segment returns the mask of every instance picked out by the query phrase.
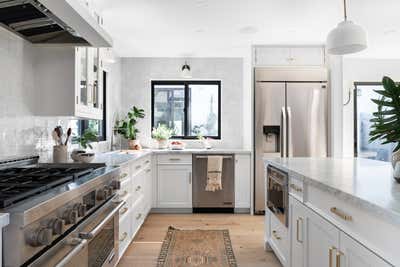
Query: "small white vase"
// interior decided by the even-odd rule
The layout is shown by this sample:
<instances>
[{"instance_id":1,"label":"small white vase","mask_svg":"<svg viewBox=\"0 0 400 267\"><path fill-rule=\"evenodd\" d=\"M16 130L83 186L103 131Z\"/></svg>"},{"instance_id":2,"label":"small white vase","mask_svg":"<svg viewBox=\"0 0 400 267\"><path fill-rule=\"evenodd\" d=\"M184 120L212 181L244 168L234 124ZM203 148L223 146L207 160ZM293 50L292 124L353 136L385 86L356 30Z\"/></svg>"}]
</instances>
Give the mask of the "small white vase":
<instances>
[{"instance_id":1,"label":"small white vase","mask_svg":"<svg viewBox=\"0 0 400 267\"><path fill-rule=\"evenodd\" d=\"M157 140L158 142L158 148L161 149L166 149L168 146L168 140Z\"/></svg>"}]
</instances>

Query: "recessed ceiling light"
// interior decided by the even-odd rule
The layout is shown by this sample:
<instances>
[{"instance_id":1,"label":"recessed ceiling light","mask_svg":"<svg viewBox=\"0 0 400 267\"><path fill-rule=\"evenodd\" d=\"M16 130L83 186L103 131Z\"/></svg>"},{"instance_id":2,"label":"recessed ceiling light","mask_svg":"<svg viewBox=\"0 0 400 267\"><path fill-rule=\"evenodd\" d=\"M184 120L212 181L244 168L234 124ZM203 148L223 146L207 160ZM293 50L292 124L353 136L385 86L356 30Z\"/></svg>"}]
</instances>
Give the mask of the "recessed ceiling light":
<instances>
[{"instance_id":1,"label":"recessed ceiling light","mask_svg":"<svg viewBox=\"0 0 400 267\"><path fill-rule=\"evenodd\" d=\"M241 28L240 27L239 32L242 34L253 34L258 32L258 29L256 27L252 26L246 26Z\"/></svg>"},{"instance_id":2,"label":"recessed ceiling light","mask_svg":"<svg viewBox=\"0 0 400 267\"><path fill-rule=\"evenodd\" d=\"M195 32L198 33L202 33L206 31L202 28L198 28L200 29L196 29Z\"/></svg>"},{"instance_id":3,"label":"recessed ceiling light","mask_svg":"<svg viewBox=\"0 0 400 267\"><path fill-rule=\"evenodd\" d=\"M206 7L208 4L207 0L196 0L196 5L200 7Z\"/></svg>"}]
</instances>

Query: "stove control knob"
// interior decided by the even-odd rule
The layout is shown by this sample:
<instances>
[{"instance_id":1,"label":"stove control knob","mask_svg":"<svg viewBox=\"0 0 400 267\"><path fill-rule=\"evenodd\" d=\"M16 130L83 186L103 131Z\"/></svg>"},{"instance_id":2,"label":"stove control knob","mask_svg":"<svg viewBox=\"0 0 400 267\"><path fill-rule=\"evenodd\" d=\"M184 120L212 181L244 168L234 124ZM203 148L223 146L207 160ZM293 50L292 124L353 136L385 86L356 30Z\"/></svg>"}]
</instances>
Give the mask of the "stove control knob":
<instances>
[{"instance_id":1,"label":"stove control knob","mask_svg":"<svg viewBox=\"0 0 400 267\"><path fill-rule=\"evenodd\" d=\"M118 180L113 180L110 185L111 185L111 187L115 190L119 190L121 187L121 182Z\"/></svg>"},{"instance_id":2,"label":"stove control knob","mask_svg":"<svg viewBox=\"0 0 400 267\"><path fill-rule=\"evenodd\" d=\"M50 245L52 241L52 229L42 227L35 230L33 230L27 233L27 235L26 240L28 244L34 247L45 246Z\"/></svg>"},{"instance_id":3,"label":"stove control knob","mask_svg":"<svg viewBox=\"0 0 400 267\"><path fill-rule=\"evenodd\" d=\"M64 219L66 224L75 224L77 222L77 218L78 216L77 211L72 208L70 208L65 211L64 212L62 218Z\"/></svg>"},{"instance_id":4,"label":"stove control knob","mask_svg":"<svg viewBox=\"0 0 400 267\"><path fill-rule=\"evenodd\" d=\"M104 189L100 189L98 190L97 190L96 194L96 198L98 201L102 201L106 199L106 191Z\"/></svg>"},{"instance_id":5,"label":"stove control knob","mask_svg":"<svg viewBox=\"0 0 400 267\"><path fill-rule=\"evenodd\" d=\"M86 205L85 205L81 203L76 203L73 208L77 213L78 217L82 217L86 215Z\"/></svg>"},{"instance_id":6,"label":"stove control knob","mask_svg":"<svg viewBox=\"0 0 400 267\"><path fill-rule=\"evenodd\" d=\"M63 233L64 229L64 225L65 225L63 220L58 218L53 218L55 219L51 219L48 224L48 228L52 230L52 234L55 235L59 235Z\"/></svg>"},{"instance_id":7,"label":"stove control knob","mask_svg":"<svg viewBox=\"0 0 400 267\"><path fill-rule=\"evenodd\" d=\"M106 198L108 198L112 195L113 189L111 186L105 186L104 189L106 196Z\"/></svg>"}]
</instances>

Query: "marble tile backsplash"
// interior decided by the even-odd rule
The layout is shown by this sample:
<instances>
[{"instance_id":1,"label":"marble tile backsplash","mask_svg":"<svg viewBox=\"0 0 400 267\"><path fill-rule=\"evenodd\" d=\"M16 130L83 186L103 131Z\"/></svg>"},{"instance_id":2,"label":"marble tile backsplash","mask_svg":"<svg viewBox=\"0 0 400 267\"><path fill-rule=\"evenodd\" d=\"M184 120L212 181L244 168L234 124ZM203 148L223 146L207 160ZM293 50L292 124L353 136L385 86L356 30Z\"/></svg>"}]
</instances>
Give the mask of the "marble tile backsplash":
<instances>
[{"instance_id":1,"label":"marble tile backsplash","mask_svg":"<svg viewBox=\"0 0 400 267\"><path fill-rule=\"evenodd\" d=\"M73 118L63 117L43 117L35 116L31 110L29 101L31 101L35 93L34 88L33 49L32 45L13 34L0 27L0 134L0 158L31 154L47 154L52 151L53 142L51 133L55 126L60 125L65 129L69 126ZM95 145L95 150L102 151L109 149L109 142L102 142ZM119 98L117 91L114 96ZM74 148L70 146L70 150Z\"/></svg>"}]
</instances>

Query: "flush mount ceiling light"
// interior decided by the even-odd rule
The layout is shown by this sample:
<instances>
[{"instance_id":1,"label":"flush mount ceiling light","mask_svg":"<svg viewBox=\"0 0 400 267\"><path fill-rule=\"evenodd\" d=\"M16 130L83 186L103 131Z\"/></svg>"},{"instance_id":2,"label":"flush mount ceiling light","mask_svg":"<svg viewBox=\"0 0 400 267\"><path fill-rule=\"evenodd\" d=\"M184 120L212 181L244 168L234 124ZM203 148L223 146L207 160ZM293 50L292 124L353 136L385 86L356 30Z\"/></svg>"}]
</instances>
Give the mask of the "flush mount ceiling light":
<instances>
[{"instance_id":1,"label":"flush mount ceiling light","mask_svg":"<svg viewBox=\"0 0 400 267\"><path fill-rule=\"evenodd\" d=\"M344 0L344 21L340 22L328 35L326 43L328 53L335 55L341 55L355 53L363 50L367 48L367 42L366 33L362 27L353 23L352 21L347 20L347 13L346 0Z\"/></svg>"},{"instance_id":2,"label":"flush mount ceiling light","mask_svg":"<svg viewBox=\"0 0 400 267\"><path fill-rule=\"evenodd\" d=\"M190 67L187 63L186 60L184 65L183 65L181 69L182 73L182 77L185 78L192 78L191 68Z\"/></svg>"}]
</instances>

